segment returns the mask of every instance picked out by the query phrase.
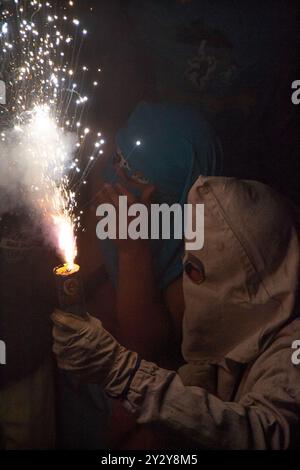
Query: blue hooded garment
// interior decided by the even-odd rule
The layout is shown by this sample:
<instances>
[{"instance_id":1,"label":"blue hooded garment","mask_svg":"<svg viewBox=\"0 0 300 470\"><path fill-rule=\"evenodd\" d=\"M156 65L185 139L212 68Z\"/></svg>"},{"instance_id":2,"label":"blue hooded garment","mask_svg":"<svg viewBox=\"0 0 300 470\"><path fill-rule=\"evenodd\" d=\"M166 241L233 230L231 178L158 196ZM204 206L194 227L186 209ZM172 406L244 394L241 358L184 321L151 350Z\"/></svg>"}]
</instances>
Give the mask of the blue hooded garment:
<instances>
[{"instance_id":1,"label":"blue hooded garment","mask_svg":"<svg viewBox=\"0 0 300 470\"><path fill-rule=\"evenodd\" d=\"M216 175L221 173L222 161L222 153L220 144L214 132L202 116L194 107L187 105L153 104L142 102L137 107L129 119L127 125L118 132L116 139L116 144L129 166L128 173L141 172L146 179L156 187L155 203L160 204L166 203L170 205L178 202L182 207L187 202L188 192L199 175ZM162 290L182 274L182 258L184 247L183 241L172 238L168 240L151 240L156 280ZM113 240L101 241L104 259L114 286L117 279L117 255ZM104 179L109 182L115 183L117 179L112 156L104 170Z\"/></svg>"}]
</instances>

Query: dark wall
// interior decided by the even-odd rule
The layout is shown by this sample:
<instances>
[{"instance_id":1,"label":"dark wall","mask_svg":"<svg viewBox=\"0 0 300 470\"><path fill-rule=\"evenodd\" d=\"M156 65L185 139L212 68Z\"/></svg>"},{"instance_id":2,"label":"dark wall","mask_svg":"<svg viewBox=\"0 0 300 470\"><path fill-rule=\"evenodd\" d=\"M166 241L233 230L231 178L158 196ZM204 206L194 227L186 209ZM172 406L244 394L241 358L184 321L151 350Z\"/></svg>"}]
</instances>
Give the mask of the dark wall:
<instances>
[{"instance_id":1,"label":"dark wall","mask_svg":"<svg viewBox=\"0 0 300 470\"><path fill-rule=\"evenodd\" d=\"M102 67L101 85L89 111L89 118L101 127L111 143L117 130L140 100L160 100L188 102L198 105L215 127L222 141L225 154L225 173L229 175L254 178L270 183L298 202L299 153L300 149L298 127L299 109L291 103L291 83L300 77L299 64L299 6L296 0L250 1L236 2L232 0L151 0L91 0L80 2L81 17L86 18L89 26L90 34L84 53L87 62ZM212 60L216 63L215 73L208 70Z\"/></svg>"}]
</instances>

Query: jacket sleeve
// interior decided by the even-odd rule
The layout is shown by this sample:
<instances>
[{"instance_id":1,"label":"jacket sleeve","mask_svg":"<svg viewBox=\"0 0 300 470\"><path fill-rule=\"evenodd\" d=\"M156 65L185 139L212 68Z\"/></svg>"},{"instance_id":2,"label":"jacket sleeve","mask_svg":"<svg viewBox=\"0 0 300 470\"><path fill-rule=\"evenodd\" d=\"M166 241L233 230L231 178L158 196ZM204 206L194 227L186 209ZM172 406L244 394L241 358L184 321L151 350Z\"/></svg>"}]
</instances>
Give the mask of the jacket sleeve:
<instances>
[{"instance_id":1,"label":"jacket sleeve","mask_svg":"<svg viewBox=\"0 0 300 470\"><path fill-rule=\"evenodd\" d=\"M291 351L288 347L282 348L274 346L267 354L261 356L252 367L247 381L252 384L237 402L225 402L201 388L196 387L184 386L178 374L160 368L154 364L143 361L131 384L125 405L128 410L136 414L139 423L147 423L156 422L166 425L201 448L216 449L285 449L295 445L295 441L299 434L300 408L300 370L291 364Z\"/></svg>"}]
</instances>

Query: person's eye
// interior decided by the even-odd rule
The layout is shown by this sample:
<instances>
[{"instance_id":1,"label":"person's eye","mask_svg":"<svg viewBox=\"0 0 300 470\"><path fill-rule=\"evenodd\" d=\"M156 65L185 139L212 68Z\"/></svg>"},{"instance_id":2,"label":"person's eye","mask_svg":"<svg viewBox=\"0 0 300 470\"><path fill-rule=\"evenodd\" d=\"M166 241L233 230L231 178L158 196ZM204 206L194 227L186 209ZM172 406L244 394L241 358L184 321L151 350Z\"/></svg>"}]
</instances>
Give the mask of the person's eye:
<instances>
[{"instance_id":1,"label":"person's eye","mask_svg":"<svg viewBox=\"0 0 300 470\"><path fill-rule=\"evenodd\" d=\"M120 168L123 168L127 170L130 170L130 167L127 161L127 160L124 159L124 157L120 156L120 159L118 164Z\"/></svg>"},{"instance_id":2,"label":"person's eye","mask_svg":"<svg viewBox=\"0 0 300 470\"><path fill-rule=\"evenodd\" d=\"M205 270L203 265L201 261L197 258L193 256L192 257L188 257L184 264L184 271L191 281L197 284L202 284L205 280Z\"/></svg>"},{"instance_id":3,"label":"person's eye","mask_svg":"<svg viewBox=\"0 0 300 470\"><path fill-rule=\"evenodd\" d=\"M127 161L124 157L121 151L119 150L117 150L114 156L114 163L118 165L122 168L125 168L130 170L130 167Z\"/></svg>"},{"instance_id":4,"label":"person's eye","mask_svg":"<svg viewBox=\"0 0 300 470\"><path fill-rule=\"evenodd\" d=\"M124 168L128 169L129 171L130 168L128 162L126 160L122 160L121 162L121 166Z\"/></svg>"}]
</instances>

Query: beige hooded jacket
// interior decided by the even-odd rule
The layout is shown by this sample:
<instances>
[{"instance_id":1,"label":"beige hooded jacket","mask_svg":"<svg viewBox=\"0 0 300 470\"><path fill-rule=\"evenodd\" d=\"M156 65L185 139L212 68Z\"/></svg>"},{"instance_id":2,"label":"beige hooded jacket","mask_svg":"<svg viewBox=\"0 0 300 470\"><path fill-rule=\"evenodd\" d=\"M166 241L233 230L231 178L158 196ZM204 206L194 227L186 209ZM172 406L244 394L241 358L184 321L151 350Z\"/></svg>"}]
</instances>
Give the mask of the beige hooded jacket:
<instances>
[{"instance_id":1,"label":"beige hooded jacket","mask_svg":"<svg viewBox=\"0 0 300 470\"><path fill-rule=\"evenodd\" d=\"M189 203L205 205L205 245L201 251L187 253L185 259L184 292L186 306L183 325L183 353L186 363L176 374L143 360L131 384L124 406L136 415L140 423L158 422L168 426L200 448L237 449L283 449L300 446L300 368L292 364L292 343L300 338L300 319L295 318L296 298L298 288L300 245L290 208L275 192L261 183L218 177L200 177L190 192ZM189 276L190 266L201 273L198 283Z\"/></svg>"}]
</instances>

